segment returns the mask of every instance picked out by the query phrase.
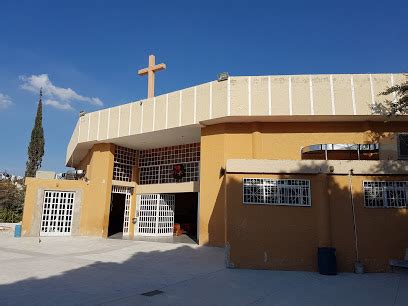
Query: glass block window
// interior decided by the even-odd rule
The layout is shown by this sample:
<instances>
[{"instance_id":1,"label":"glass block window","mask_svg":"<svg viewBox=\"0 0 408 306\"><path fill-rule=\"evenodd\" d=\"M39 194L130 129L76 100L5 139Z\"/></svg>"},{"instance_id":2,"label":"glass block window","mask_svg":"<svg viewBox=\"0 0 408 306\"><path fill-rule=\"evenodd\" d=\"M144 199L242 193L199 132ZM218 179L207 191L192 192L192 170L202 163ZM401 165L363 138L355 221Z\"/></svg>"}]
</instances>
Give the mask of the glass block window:
<instances>
[{"instance_id":1,"label":"glass block window","mask_svg":"<svg viewBox=\"0 0 408 306\"><path fill-rule=\"evenodd\" d=\"M310 180L284 179L271 179L249 178L243 178L243 204L250 204L273 205L304 206L311 206L311 193Z\"/></svg>"},{"instance_id":2,"label":"glass block window","mask_svg":"<svg viewBox=\"0 0 408 306\"><path fill-rule=\"evenodd\" d=\"M374 208L378 207L383 208L406 208L408 205L408 181L363 181L364 197L364 206L368 208Z\"/></svg>"},{"instance_id":3,"label":"glass block window","mask_svg":"<svg viewBox=\"0 0 408 306\"><path fill-rule=\"evenodd\" d=\"M136 164L137 151L132 149L123 147L117 146L115 151L114 162L113 176L113 180L126 181L128 182L132 181L133 166L137 165Z\"/></svg>"},{"instance_id":4,"label":"glass block window","mask_svg":"<svg viewBox=\"0 0 408 306\"><path fill-rule=\"evenodd\" d=\"M200 153L200 143L182 145L145 150L139 152L139 184L155 184L181 182L199 181ZM174 165L183 165L185 174L178 182L173 177L173 173Z\"/></svg>"}]
</instances>

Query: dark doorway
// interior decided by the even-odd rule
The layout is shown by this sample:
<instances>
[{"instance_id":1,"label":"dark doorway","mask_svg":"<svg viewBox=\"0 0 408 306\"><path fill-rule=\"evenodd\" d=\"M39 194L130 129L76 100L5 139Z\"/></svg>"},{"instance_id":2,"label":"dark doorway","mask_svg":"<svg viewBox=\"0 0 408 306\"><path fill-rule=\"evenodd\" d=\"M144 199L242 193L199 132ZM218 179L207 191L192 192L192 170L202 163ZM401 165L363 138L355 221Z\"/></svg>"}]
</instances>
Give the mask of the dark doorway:
<instances>
[{"instance_id":1,"label":"dark doorway","mask_svg":"<svg viewBox=\"0 0 408 306\"><path fill-rule=\"evenodd\" d=\"M198 205L198 193L175 193L175 211L174 220L176 228L179 226L182 233L188 236L198 244L197 233L197 227Z\"/></svg>"},{"instance_id":2,"label":"dark doorway","mask_svg":"<svg viewBox=\"0 0 408 306\"><path fill-rule=\"evenodd\" d=\"M112 193L111 197L111 201L109 219L108 236L111 236L123 232L124 213L125 209L125 205L126 195L124 194L116 193Z\"/></svg>"}]
</instances>

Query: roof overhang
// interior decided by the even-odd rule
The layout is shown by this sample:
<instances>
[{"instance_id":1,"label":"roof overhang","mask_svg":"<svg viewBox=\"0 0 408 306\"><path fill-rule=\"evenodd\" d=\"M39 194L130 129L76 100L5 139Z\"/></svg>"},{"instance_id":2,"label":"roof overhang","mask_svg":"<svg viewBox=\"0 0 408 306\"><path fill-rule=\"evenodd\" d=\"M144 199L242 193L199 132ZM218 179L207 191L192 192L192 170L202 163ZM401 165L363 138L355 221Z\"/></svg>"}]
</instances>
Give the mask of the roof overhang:
<instances>
[{"instance_id":1,"label":"roof overhang","mask_svg":"<svg viewBox=\"0 0 408 306\"><path fill-rule=\"evenodd\" d=\"M230 77L223 81L214 81L162 95L86 114L79 118L67 149L66 164L76 166L95 143L111 143L138 149L159 147L199 141L201 126L221 123L272 122L297 122L388 121L386 117L372 114L372 106L390 97L376 96L393 84L401 83L406 77L402 74L343 74L341 75L299 75L273 76L250 76ZM407 121L407 116L394 119L392 121Z\"/></svg>"}]
</instances>

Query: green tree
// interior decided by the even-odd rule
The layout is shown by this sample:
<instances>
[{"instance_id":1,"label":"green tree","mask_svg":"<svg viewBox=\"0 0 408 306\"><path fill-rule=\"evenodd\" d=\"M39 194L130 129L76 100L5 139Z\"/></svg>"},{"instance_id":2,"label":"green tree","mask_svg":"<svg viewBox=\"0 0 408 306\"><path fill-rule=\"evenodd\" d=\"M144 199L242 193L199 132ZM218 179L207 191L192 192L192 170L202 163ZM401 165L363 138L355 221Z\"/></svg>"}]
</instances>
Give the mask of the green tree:
<instances>
[{"instance_id":1,"label":"green tree","mask_svg":"<svg viewBox=\"0 0 408 306\"><path fill-rule=\"evenodd\" d=\"M18 222L22 219L25 191L23 186L12 181L8 179L6 180L0 181L0 222Z\"/></svg>"},{"instance_id":2,"label":"green tree","mask_svg":"<svg viewBox=\"0 0 408 306\"><path fill-rule=\"evenodd\" d=\"M387 96L391 94L396 98L386 100L382 103L377 104L374 109L374 113L386 115L390 117L392 116L407 115L408 113L408 75L405 75L407 79L403 83L392 86L388 88L384 91L378 95Z\"/></svg>"},{"instance_id":3,"label":"green tree","mask_svg":"<svg viewBox=\"0 0 408 306\"><path fill-rule=\"evenodd\" d=\"M45 145L44 133L42 125L42 90L41 88L35 121L33 129L32 128L31 139L28 148L28 159L26 163L26 167L25 176L28 177L34 177L37 171L41 166L42 160L44 153L44 143Z\"/></svg>"}]
</instances>

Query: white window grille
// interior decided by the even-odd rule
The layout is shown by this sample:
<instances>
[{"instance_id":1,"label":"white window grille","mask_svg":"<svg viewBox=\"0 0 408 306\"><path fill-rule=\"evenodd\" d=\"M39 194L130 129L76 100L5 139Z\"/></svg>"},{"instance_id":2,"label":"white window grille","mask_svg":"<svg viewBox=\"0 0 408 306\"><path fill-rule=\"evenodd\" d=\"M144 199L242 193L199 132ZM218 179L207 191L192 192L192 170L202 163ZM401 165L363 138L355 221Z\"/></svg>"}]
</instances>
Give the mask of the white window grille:
<instances>
[{"instance_id":1,"label":"white window grille","mask_svg":"<svg viewBox=\"0 0 408 306\"><path fill-rule=\"evenodd\" d=\"M173 177L173 167L178 164L184 165L185 175L179 182L199 181L200 155L200 143L190 144L176 146L145 150L139 152L139 184L153 184L172 183L177 181Z\"/></svg>"},{"instance_id":2,"label":"white window grille","mask_svg":"<svg viewBox=\"0 0 408 306\"><path fill-rule=\"evenodd\" d=\"M72 227L73 210L74 206L75 196L75 192L55 191L45 191L44 194L43 210L42 213L40 235L43 236L67 236L71 235Z\"/></svg>"},{"instance_id":3,"label":"white window grille","mask_svg":"<svg viewBox=\"0 0 408 306\"><path fill-rule=\"evenodd\" d=\"M408 159L408 134L404 133L405 134L399 134L398 137L398 159L399 159L403 160Z\"/></svg>"},{"instance_id":4,"label":"white window grille","mask_svg":"<svg viewBox=\"0 0 408 306\"><path fill-rule=\"evenodd\" d=\"M113 180L124 181L128 182L132 181L133 168L136 164L137 151L132 149L123 147L117 146L115 151L114 162L113 176Z\"/></svg>"},{"instance_id":5,"label":"white window grille","mask_svg":"<svg viewBox=\"0 0 408 306\"><path fill-rule=\"evenodd\" d=\"M280 205L297 206L311 206L311 193L310 180L284 179L273 179L251 178L243 178L243 203L246 204Z\"/></svg>"},{"instance_id":6,"label":"white window grille","mask_svg":"<svg viewBox=\"0 0 408 306\"><path fill-rule=\"evenodd\" d=\"M118 186L114 185L113 187L112 185L112 193L116 193L125 194L125 206L124 215L123 230L123 234L124 236L129 235L129 224L130 218L131 198L131 189L130 187L122 186Z\"/></svg>"},{"instance_id":7,"label":"white window grille","mask_svg":"<svg viewBox=\"0 0 408 306\"><path fill-rule=\"evenodd\" d=\"M364 197L364 206L368 208L406 208L408 205L408 181L363 181Z\"/></svg>"},{"instance_id":8,"label":"white window grille","mask_svg":"<svg viewBox=\"0 0 408 306\"><path fill-rule=\"evenodd\" d=\"M175 198L175 194L144 194L138 196L136 216L137 220L135 229L137 235L146 236L172 236L174 229L174 220Z\"/></svg>"}]
</instances>

